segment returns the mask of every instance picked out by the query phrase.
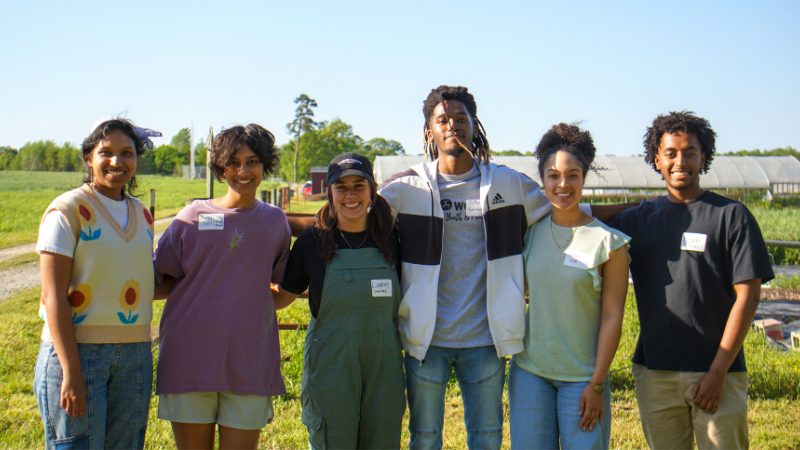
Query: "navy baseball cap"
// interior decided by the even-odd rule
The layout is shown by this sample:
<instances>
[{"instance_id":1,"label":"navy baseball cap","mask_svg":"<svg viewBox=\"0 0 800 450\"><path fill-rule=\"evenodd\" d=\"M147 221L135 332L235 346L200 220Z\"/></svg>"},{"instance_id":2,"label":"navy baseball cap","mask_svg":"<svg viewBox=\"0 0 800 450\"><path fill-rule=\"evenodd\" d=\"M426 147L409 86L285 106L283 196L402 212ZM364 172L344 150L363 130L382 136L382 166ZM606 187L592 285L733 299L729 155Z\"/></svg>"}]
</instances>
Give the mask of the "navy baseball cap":
<instances>
[{"instance_id":1,"label":"navy baseball cap","mask_svg":"<svg viewBox=\"0 0 800 450\"><path fill-rule=\"evenodd\" d=\"M327 174L327 182L329 186L332 185L342 177L351 176L358 176L374 182L373 171L370 161L364 156L354 152L347 152L337 156L333 159L328 167Z\"/></svg>"}]
</instances>

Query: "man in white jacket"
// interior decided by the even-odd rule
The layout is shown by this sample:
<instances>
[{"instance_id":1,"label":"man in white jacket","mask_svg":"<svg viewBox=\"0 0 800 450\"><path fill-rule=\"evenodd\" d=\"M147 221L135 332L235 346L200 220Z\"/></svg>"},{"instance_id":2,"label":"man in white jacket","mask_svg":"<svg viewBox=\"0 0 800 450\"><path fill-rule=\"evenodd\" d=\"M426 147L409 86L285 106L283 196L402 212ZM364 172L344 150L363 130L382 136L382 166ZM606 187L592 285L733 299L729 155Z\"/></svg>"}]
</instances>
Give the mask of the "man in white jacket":
<instances>
[{"instance_id":1,"label":"man in white jacket","mask_svg":"<svg viewBox=\"0 0 800 450\"><path fill-rule=\"evenodd\" d=\"M404 347L412 449L441 448L445 390L453 369L461 387L469 448L500 448L502 441L502 395L505 379L505 357L523 351L525 305L522 250L526 228L550 212L551 206L537 184L524 174L490 162L490 147L477 114L476 101L465 87L441 86L431 91L423 106L426 155L433 161L420 164L387 180L379 191L392 207L401 242L402 277L401 281L403 298L399 311L400 337ZM599 220L606 220L629 205L593 208Z\"/></svg>"}]
</instances>

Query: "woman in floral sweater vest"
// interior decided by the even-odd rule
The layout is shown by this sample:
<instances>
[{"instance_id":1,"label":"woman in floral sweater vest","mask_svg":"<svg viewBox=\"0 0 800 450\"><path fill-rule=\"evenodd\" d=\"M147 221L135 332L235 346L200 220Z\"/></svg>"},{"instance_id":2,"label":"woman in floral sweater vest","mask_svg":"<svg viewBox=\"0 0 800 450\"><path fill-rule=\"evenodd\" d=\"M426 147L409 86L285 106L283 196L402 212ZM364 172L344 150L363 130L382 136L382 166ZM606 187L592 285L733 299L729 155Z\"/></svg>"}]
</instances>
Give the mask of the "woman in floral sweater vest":
<instances>
[{"instance_id":1,"label":"woman in floral sweater vest","mask_svg":"<svg viewBox=\"0 0 800 450\"><path fill-rule=\"evenodd\" d=\"M39 314L44 320L41 345L35 369L34 390L44 424L46 448L143 448L152 384L152 360L150 338L151 304L154 294L154 273L152 259L153 219L142 203L129 194L135 186L135 172L138 158L152 143L147 136L161 136L158 132L136 127L125 119L107 118L99 121L83 143L82 150L86 166L85 184L58 197L48 207L42 219L37 247L41 262L42 294Z\"/></svg>"}]
</instances>

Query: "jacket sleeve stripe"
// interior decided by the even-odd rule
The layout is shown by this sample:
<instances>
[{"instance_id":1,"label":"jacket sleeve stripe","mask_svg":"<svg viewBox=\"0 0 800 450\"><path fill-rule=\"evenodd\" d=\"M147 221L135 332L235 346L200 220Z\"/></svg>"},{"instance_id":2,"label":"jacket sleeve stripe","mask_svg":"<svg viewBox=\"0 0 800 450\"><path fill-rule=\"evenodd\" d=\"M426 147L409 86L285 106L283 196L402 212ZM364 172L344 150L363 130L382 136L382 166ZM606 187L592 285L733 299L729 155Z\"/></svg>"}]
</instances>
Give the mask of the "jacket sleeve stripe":
<instances>
[{"instance_id":1,"label":"jacket sleeve stripe","mask_svg":"<svg viewBox=\"0 0 800 450\"><path fill-rule=\"evenodd\" d=\"M399 213L396 220L400 242L400 253L402 262L421 265L435 266L440 264L443 244L442 240L443 228L443 218L407 214Z\"/></svg>"}]
</instances>

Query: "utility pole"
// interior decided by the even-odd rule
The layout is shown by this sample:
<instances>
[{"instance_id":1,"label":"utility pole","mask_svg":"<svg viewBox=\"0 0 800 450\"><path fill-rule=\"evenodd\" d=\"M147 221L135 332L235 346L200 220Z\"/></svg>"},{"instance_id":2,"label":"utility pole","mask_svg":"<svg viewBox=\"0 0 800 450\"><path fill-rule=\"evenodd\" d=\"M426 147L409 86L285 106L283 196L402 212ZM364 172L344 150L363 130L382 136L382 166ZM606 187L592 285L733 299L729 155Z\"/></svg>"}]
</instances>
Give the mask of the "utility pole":
<instances>
[{"instance_id":1,"label":"utility pole","mask_svg":"<svg viewBox=\"0 0 800 450\"><path fill-rule=\"evenodd\" d=\"M193 119L191 122L192 127L191 127L189 147L190 153L190 179L194 180L197 178L196 169L196 159L194 147L194 134Z\"/></svg>"}]
</instances>

